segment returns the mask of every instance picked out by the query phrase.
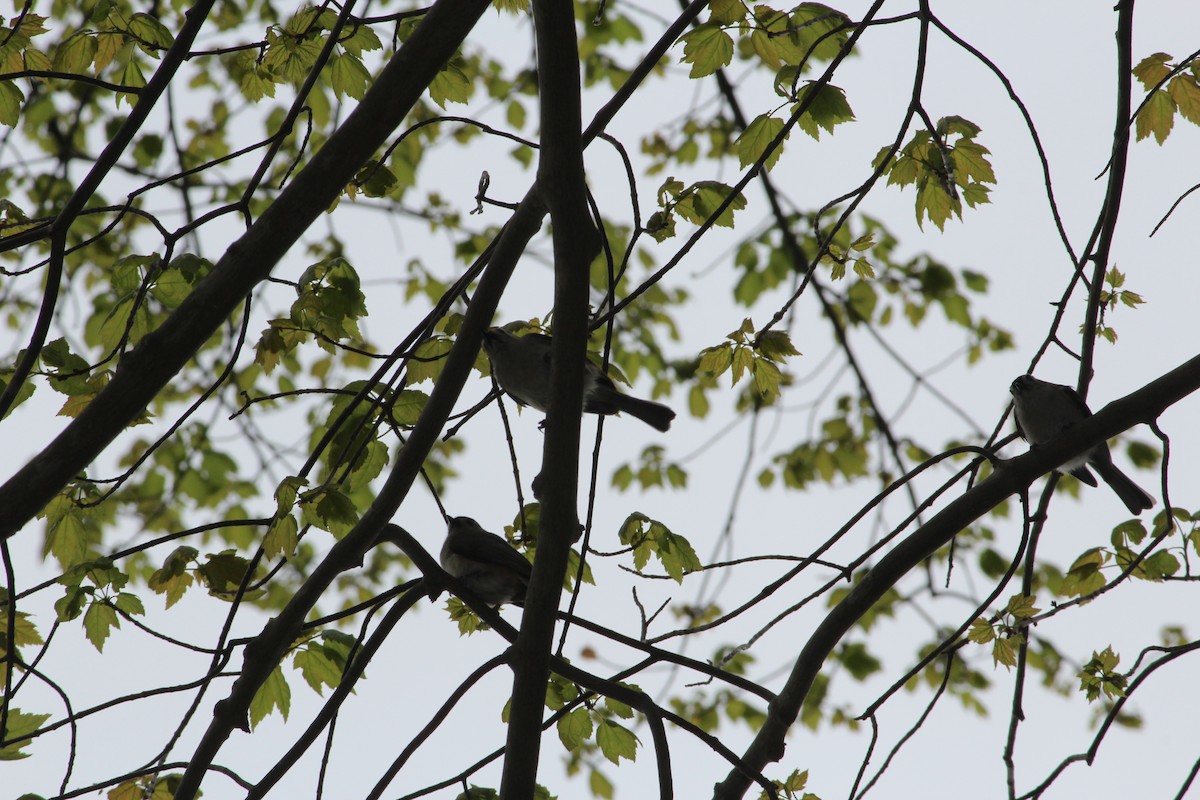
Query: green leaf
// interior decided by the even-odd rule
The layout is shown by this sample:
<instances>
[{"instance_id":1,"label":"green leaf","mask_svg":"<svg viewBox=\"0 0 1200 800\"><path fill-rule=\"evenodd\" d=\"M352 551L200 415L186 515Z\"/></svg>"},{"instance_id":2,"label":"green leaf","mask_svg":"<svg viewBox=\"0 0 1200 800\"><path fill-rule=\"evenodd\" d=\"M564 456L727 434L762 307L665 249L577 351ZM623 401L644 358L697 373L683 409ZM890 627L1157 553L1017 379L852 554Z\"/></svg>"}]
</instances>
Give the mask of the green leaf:
<instances>
[{"instance_id":1,"label":"green leaf","mask_svg":"<svg viewBox=\"0 0 1200 800\"><path fill-rule=\"evenodd\" d=\"M879 300L878 293L869 281L858 281L851 286L848 295L849 304L855 315L860 319L868 321L872 319Z\"/></svg>"},{"instance_id":2,"label":"green leaf","mask_svg":"<svg viewBox=\"0 0 1200 800\"><path fill-rule=\"evenodd\" d=\"M606 776L598 770L592 769L589 773L588 784L593 797L600 798L604 800L612 800L615 795L615 788Z\"/></svg>"},{"instance_id":3,"label":"green leaf","mask_svg":"<svg viewBox=\"0 0 1200 800\"><path fill-rule=\"evenodd\" d=\"M117 83L125 87L137 89L145 86L146 82L143 72L137 58L131 56L124 66L117 78ZM128 92L121 92L116 95L116 105L119 107L123 99L131 104L135 102L134 95Z\"/></svg>"},{"instance_id":4,"label":"green leaf","mask_svg":"<svg viewBox=\"0 0 1200 800\"><path fill-rule=\"evenodd\" d=\"M114 608L105 602L97 600L92 602L89 606L83 617L84 630L87 638L99 651L103 651L103 646L112 629L120 627L119 619Z\"/></svg>"},{"instance_id":5,"label":"green leaf","mask_svg":"<svg viewBox=\"0 0 1200 800\"><path fill-rule=\"evenodd\" d=\"M840 648L838 658L856 680L863 681L872 674L883 669L880 661L870 654L863 643L849 643Z\"/></svg>"},{"instance_id":6,"label":"green leaf","mask_svg":"<svg viewBox=\"0 0 1200 800\"><path fill-rule=\"evenodd\" d=\"M1103 587L1107 583L1101 570L1108 559L1100 548L1092 548L1080 555L1072 565L1064 579L1061 592L1066 597L1087 595Z\"/></svg>"},{"instance_id":7,"label":"green leaf","mask_svg":"<svg viewBox=\"0 0 1200 800\"><path fill-rule=\"evenodd\" d=\"M1036 598L1030 595L1015 594L1011 596L1004 610L1018 620L1027 619L1042 611L1034 605Z\"/></svg>"},{"instance_id":8,"label":"green leaf","mask_svg":"<svg viewBox=\"0 0 1200 800\"><path fill-rule=\"evenodd\" d=\"M1140 141L1152 135L1159 145L1163 144L1173 128L1174 120L1175 104L1168 92L1159 90L1152 94L1137 113L1135 129L1136 133L1136 140Z\"/></svg>"},{"instance_id":9,"label":"green leaf","mask_svg":"<svg viewBox=\"0 0 1200 800\"><path fill-rule=\"evenodd\" d=\"M417 346L408 362L407 371L407 379L410 384L422 382L426 380L435 380L440 374L444 365L445 359L451 348L452 342L444 337L437 336L426 340Z\"/></svg>"},{"instance_id":10,"label":"green leaf","mask_svg":"<svg viewBox=\"0 0 1200 800\"><path fill-rule=\"evenodd\" d=\"M1080 688L1086 695L1088 702L1093 702L1103 696L1111 700L1125 696L1127 677L1116 671L1120 658L1110 646L1099 652L1093 652L1093 658L1077 673L1081 681Z\"/></svg>"},{"instance_id":11,"label":"green leaf","mask_svg":"<svg viewBox=\"0 0 1200 800\"><path fill-rule=\"evenodd\" d=\"M77 618L82 614L84 605L94 592L93 587L85 587L77 585L67 586L63 597L56 601L54 605L59 621L69 621Z\"/></svg>"},{"instance_id":12,"label":"green leaf","mask_svg":"<svg viewBox=\"0 0 1200 800\"><path fill-rule=\"evenodd\" d=\"M143 604L139 597L131 593L125 592L120 592L115 599L114 603L118 610L130 616L137 615L144 615L145 612Z\"/></svg>"},{"instance_id":13,"label":"green leaf","mask_svg":"<svg viewBox=\"0 0 1200 800\"><path fill-rule=\"evenodd\" d=\"M328 531L340 538L350 531L359 518L357 508L351 499L339 489L327 486L303 494L300 503L303 521Z\"/></svg>"},{"instance_id":14,"label":"green leaf","mask_svg":"<svg viewBox=\"0 0 1200 800\"><path fill-rule=\"evenodd\" d=\"M696 225L701 225L713 217L713 224L720 227L734 227L734 212L746 208L747 202L741 194L735 195L719 214L715 213L733 193L733 188L717 181L700 181L687 188L681 195L674 208L680 216Z\"/></svg>"},{"instance_id":15,"label":"green leaf","mask_svg":"<svg viewBox=\"0 0 1200 800\"><path fill-rule=\"evenodd\" d=\"M782 379L781 373L777 365L770 361L762 358L755 358L753 371L755 388L764 398L771 399L779 396Z\"/></svg>"},{"instance_id":16,"label":"green leaf","mask_svg":"<svg viewBox=\"0 0 1200 800\"><path fill-rule=\"evenodd\" d=\"M258 102L265 97L274 98L275 94L275 78L267 65L260 62L253 53L247 52L238 56L238 63L242 70L239 82L239 88L245 98L251 102Z\"/></svg>"},{"instance_id":17,"label":"green leaf","mask_svg":"<svg viewBox=\"0 0 1200 800\"><path fill-rule=\"evenodd\" d=\"M787 72L788 78L776 77L777 92L785 82L790 88L792 75L796 73L795 67L802 54L797 53L794 40L787 34L788 20L787 15L763 5L757 5L754 9L756 25L750 35L750 47L763 63L772 69L779 71L781 76Z\"/></svg>"},{"instance_id":18,"label":"green leaf","mask_svg":"<svg viewBox=\"0 0 1200 800\"><path fill-rule=\"evenodd\" d=\"M364 195L371 197L386 197L399 185L399 181L390 168L372 159L366 162L356 175L354 180L347 188L347 192L354 198L353 189L360 187Z\"/></svg>"},{"instance_id":19,"label":"green leaf","mask_svg":"<svg viewBox=\"0 0 1200 800\"><path fill-rule=\"evenodd\" d=\"M295 552L298 542L298 523L295 517L289 514L274 519L263 541L262 545L265 557L271 559L279 555L289 559Z\"/></svg>"},{"instance_id":20,"label":"green leaf","mask_svg":"<svg viewBox=\"0 0 1200 800\"><path fill-rule=\"evenodd\" d=\"M702 350L698 371L717 377L730 368L733 360L733 348L731 344L726 343Z\"/></svg>"},{"instance_id":21,"label":"green leaf","mask_svg":"<svg viewBox=\"0 0 1200 800\"><path fill-rule=\"evenodd\" d=\"M791 341L790 337L785 331L769 330L760 335L757 350L760 355L773 361L779 361L790 356L801 355Z\"/></svg>"},{"instance_id":22,"label":"green leaf","mask_svg":"<svg viewBox=\"0 0 1200 800\"><path fill-rule=\"evenodd\" d=\"M177 308L192 290L197 281L212 269L212 263L194 254L184 253L173 259L168 267L162 270L155 278L151 288L153 296L169 308Z\"/></svg>"},{"instance_id":23,"label":"green leaf","mask_svg":"<svg viewBox=\"0 0 1200 800\"><path fill-rule=\"evenodd\" d=\"M1171 60L1171 55L1160 52L1146 57L1132 69L1132 73L1147 90L1151 89L1168 76L1170 72L1168 64Z\"/></svg>"},{"instance_id":24,"label":"green leaf","mask_svg":"<svg viewBox=\"0 0 1200 800\"><path fill-rule=\"evenodd\" d=\"M372 480L379 476L389 460L388 448L383 442L376 440L371 440L355 460L344 485L346 490L351 493L367 487ZM353 519L357 522L357 512Z\"/></svg>"},{"instance_id":25,"label":"green leaf","mask_svg":"<svg viewBox=\"0 0 1200 800\"><path fill-rule=\"evenodd\" d=\"M605 697L604 702L606 708L616 716L623 719L632 719L634 716L634 711L632 707L611 697ZM620 686L640 692L640 688L632 684L621 682Z\"/></svg>"},{"instance_id":26,"label":"green leaf","mask_svg":"<svg viewBox=\"0 0 1200 800\"><path fill-rule=\"evenodd\" d=\"M631 761L636 759L636 751L638 743L637 737L629 730L610 720L602 720L596 733L596 739L602 753L614 764L618 764L621 756Z\"/></svg>"},{"instance_id":27,"label":"green leaf","mask_svg":"<svg viewBox=\"0 0 1200 800\"><path fill-rule=\"evenodd\" d=\"M11 81L0 81L0 124L10 127L14 127L19 119L21 108L25 98L20 89Z\"/></svg>"},{"instance_id":28,"label":"green leaf","mask_svg":"<svg viewBox=\"0 0 1200 800\"><path fill-rule=\"evenodd\" d=\"M919 227L925 219L932 221L939 231L944 230L944 224L956 211L955 199L951 196L946 187L941 181L933 179L925 179L919 187L916 208L916 216Z\"/></svg>"},{"instance_id":29,"label":"green leaf","mask_svg":"<svg viewBox=\"0 0 1200 800\"><path fill-rule=\"evenodd\" d=\"M713 0L708 5L710 13L710 22L720 24L730 24L739 22L747 16L748 12L747 5L741 0Z\"/></svg>"},{"instance_id":30,"label":"green leaf","mask_svg":"<svg viewBox=\"0 0 1200 800\"><path fill-rule=\"evenodd\" d=\"M429 401L429 396L424 392L417 390L405 389L398 393L392 401L392 418L398 425L407 426L415 425L421 413Z\"/></svg>"},{"instance_id":31,"label":"green leaf","mask_svg":"<svg viewBox=\"0 0 1200 800\"><path fill-rule=\"evenodd\" d=\"M360 58L362 53L382 49L382 43L370 25L360 24L354 27L354 31L350 36L339 39L339 44L346 52Z\"/></svg>"},{"instance_id":32,"label":"green leaf","mask_svg":"<svg viewBox=\"0 0 1200 800\"><path fill-rule=\"evenodd\" d=\"M297 329L294 323L289 319L273 319L262 333L259 341L256 346L256 362L262 366L264 372L269 375L282 361L282 356L291 352L300 344L307 340L309 336L305 331Z\"/></svg>"},{"instance_id":33,"label":"green leaf","mask_svg":"<svg viewBox=\"0 0 1200 800\"><path fill-rule=\"evenodd\" d=\"M256 693L250 704L249 712L251 728L257 727L258 723L277 708L286 722L289 713L291 696L290 689L283 674L281 667L277 665Z\"/></svg>"},{"instance_id":34,"label":"green leaf","mask_svg":"<svg viewBox=\"0 0 1200 800\"><path fill-rule=\"evenodd\" d=\"M55 49L53 60L53 66L55 71L73 74L85 74L95 58L97 50L97 37L83 33L73 35Z\"/></svg>"},{"instance_id":35,"label":"green leaf","mask_svg":"<svg viewBox=\"0 0 1200 800\"><path fill-rule=\"evenodd\" d=\"M1016 651L1012 638L1001 637L996 639L993 644L993 651L992 653L995 664L1002 664L1009 668L1016 666Z\"/></svg>"},{"instance_id":36,"label":"green leaf","mask_svg":"<svg viewBox=\"0 0 1200 800\"><path fill-rule=\"evenodd\" d=\"M694 550L686 538L673 533L663 527L662 533L658 537L658 557L668 575L678 583L682 583L682 579L686 573L702 569L702 564Z\"/></svg>"},{"instance_id":37,"label":"green leaf","mask_svg":"<svg viewBox=\"0 0 1200 800\"><path fill-rule=\"evenodd\" d=\"M6 741L21 740L0 749L0 761L10 761L22 759L28 757L31 753L21 753L21 749L30 744L33 740L26 737L34 733L50 718L51 714L29 714L15 708L10 708L6 718L7 722L2 739Z\"/></svg>"},{"instance_id":38,"label":"green leaf","mask_svg":"<svg viewBox=\"0 0 1200 800\"><path fill-rule=\"evenodd\" d=\"M166 595L166 608L170 608L195 581L189 569L200 553L194 548L183 545L171 553L164 562L163 567L153 573L148 582L149 587L156 593Z\"/></svg>"},{"instance_id":39,"label":"green leaf","mask_svg":"<svg viewBox=\"0 0 1200 800\"><path fill-rule=\"evenodd\" d=\"M208 555L206 563L196 569L196 574L204 581L212 595L231 600L245 578L250 565L248 560L232 551L226 551L216 554Z\"/></svg>"},{"instance_id":40,"label":"green leaf","mask_svg":"<svg viewBox=\"0 0 1200 800\"><path fill-rule=\"evenodd\" d=\"M791 37L797 51L806 56L811 52L811 57L823 61L830 61L838 55L848 40L848 29L851 25L849 18L843 13L821 3L805 2L797 5L788 22L789 28L792 32Z\"/></svg>"},{"instance_id":41,"label":"green leaf","mask_svg":"<svg viewBox=\"0 0 1200 800\"><path fill-rule=\"evenodd\" d=\"M702 24L680 38L684 45L684 52L681 61L692 65L689 77L694 79L711 75L731 62L734 50L733 40L726 32L716 25L710 24Z\"/></svg>"},{"instance_id":42,"label":"green leaf","mask_svg":"<svg viewBox=\"0 0 1200 800\"><path fill-rule=\"evenodd\" d=\"M300 37L270 30L267 35L267 47L262 58L262 66L272 74L293 85L301 85L315 65L322 51L323 43L316 37Z\"/></svg>"},{"instance_id":43,"label":"green leaf","mask_svg":"<svg viewBox=\"0 0 1200 800\"><path fill-rule=\"evenodd\" d=\"M60 494L40 513L46 520L46 552L54 555L60 566L65 570L88 559L89 550L88 541L88 529L85 525L86 512L64 494Z\"/></svg>"},{"instance_id":44,"label":"green leaf","mask_svg":"<svg viewBox=\"0 0 1200 800\"><path fill-rule=\"evenodd\" d=\"M1196 125L1200 125L1200 82L1191 74L1184 73L1175 76L1167 85L1167 90L1170 97L1174 102L1179 113L1186 119Z\"/></svg>"},{"instance_id":45,"label":"green leaf","mask_svg":"<svg viewBox=\"0 0 1200 800\"><path fill-rule=\"evenodd\" d=\"M17 611L16 618L13 622L14 634L13 648L29 645L40 644L44 642L30 618L29 614ZM0 609L0 659L6 657L11 649L8 645L7 638L9 623L7 605Z\"/></svg>"},{"instance_id":46,"label":"green leaf","mask_svg":"<svg viewBox=\"0 0 1200 800\"><path fill-rule=\"evenodd\" d=\"M784 129L784 121L767 114L762 114L754 119L745 129L737 140L737 150L740 166L744 168L756 162L767 152L767 148ZM778 160L782 153L782 146L779 146L767 157L763 164L765 170L770 170Z\"/></svg>"},{"instance_id":47,"label":"green leaf","mask_svg":"<svg viewBox=\"0 0 1200 800\"><path fill-rule=\"evenodd\" d=\"M293 665L301 670L302 675L311 688L319 694L323 694L324 687L334 688L340 684L347 662L347 657L354 642L353 637L334 631L329 631L322 634L322 642L308 642L304 649L297 652L293 659Z\"/></svg>"},{"instance_id":48,"label":"green leaf","mask_svg":"<svg viewBox=\"0 0 1200 800\"><path fill-rule=\"evenodd\" d=\"M1158 582L1176 574L1179 570L1181 565L1177 557L1169 551L1160 550L1145 558L1140 566L1146 580Z\"/></svg>"},{"instance_id":49,"label":"green leaf","mask_svg":"<svg viewBox=\"0 0 1200 800\"><path fill-rule=\"evenodd\" d=\"M528 13L530 6L530 0L492 0L493 7L500 11L507 12L514 15Z\"/></svg>"},{"instance_id":50,"label":"green leaf","mask_svg":"<svg viewBox=\"0 0 1200 800\"><path fill-rule=\"evenodd\" d=\"M852 121L855 117L843 90L833 85L819 86L813 82L800 89L797 101L803 101L807 96L812 95L811 103L797 122L798 127L814 139L819 140L821 128L831 134L837 125Z\"/></svg>"},{"instance_id":51,"label":"green leaf","mask_svg":"<svg viewBox=\"0 0 1200 800\"><path fill-rule=\"evenodd\" d=\"M330 82L335 94L339 99L347 95L355 99L362 99L367 87L371 81L371 75L358 57L347 53L333 59L331 66Z\"/></svg>"},{"instance_id":52,"label":"green leaf","mask_svg":"<svg viewBox=\"0 0 1200 800\"><path fill-rule=\"evenodd\" d=\"M961 187L967 187L971 181L982 183L996 183L996 177L992 166L987 157L991 153L985 146L969 139L962 139L957 142L950 151L950 158L953 165L955 181Z\"/></svg>"},{"instance_id":53,"label":"green leaf","mask_svg":"<svg viewBox=\"0 0 1200 800\"><path fill-rule=\"evenodd\" d=\"M289 476L279 483L275 491L274 496L276 503L276 514L282 514L289 512L294 508L300 489L307 485L309 479L299 476Z\"/></svg>"},{"instance_id":54,"label":"green leaf","mask_svg":"<svg viewBox=\"0 0 1200 800\"><path fill-rule=\"evenodd\" d=\"M975 619L971 624L968 630L967 635L969 641L980 644L987 644L995 639L995 631L992 625L981 617Z\"/></svg>"},{"instance_id":55,"label":"green leaf","mask_svg":"<svg viewBox=\"0 0 1200 800\"><path fill-rule=\"evenodd\" d=\"M739 346L734 348L733 356L732 371L731 375L732 381L731 385L736 385L742 378L747 371L753 372L755 364L754 356L751 350L746 347Z\"/></svg>"},{"instance_id":56,"label":"green leaf","mask_svg":"<svg viewBox=\"0 0 1200 800\"><path fill-rule=\"evenodd\" d=\"M129 22L129 32L137 38L144 51L151 54L157 54L157 51L169 48L174 41L169 29L149 14L139 12L132 15Z\"/></svg>"},{"instance_id":57,"label":"green leaf","mask_svg":"<svg viewBox=\"0 0 1200 800\"><path fill-rule=\"evenodd\" d=\"M125 43L125 36L118 32L101 32L96 35L97 50L94 62L94 73L101 74L120 53Z\"/></svg>"},{"instance_id":58,"label":"green leaf","mask_svg":"<svg viewBox=\"0 0 1200 800\"><path fill-rule=\"evenodd\" d=\"M971 328L971 321L969 313L969 304L966 298L960 294L954 293L940 298L940 303L948 320L967 328Z\"/></svg>"},{"instance_id":59,"label":"green leaf","mask_svg":"<svg viewBox=\"0 0 1200 800\"><path fill-rule=\"evenodd\" d=\"M572 752L580 748L585 740L591 736L593 731L593 724L589 710L585 707L579 707L559 718L556 727L560 740L567 751Z\"/></svg>"},{"instance_id":60,"label":"green leaf","mask_svg":"<svg viewBox=\"0 0 1200 800\"><path fill-rule=\"evenodd\" d=\"M472 84L463 69L461 61L452 60L436 75L430 85L429 90L431 98L436 104L444 109L447 103L455 103L466 104L471 96Z\"/></svg>"}]
</instances>

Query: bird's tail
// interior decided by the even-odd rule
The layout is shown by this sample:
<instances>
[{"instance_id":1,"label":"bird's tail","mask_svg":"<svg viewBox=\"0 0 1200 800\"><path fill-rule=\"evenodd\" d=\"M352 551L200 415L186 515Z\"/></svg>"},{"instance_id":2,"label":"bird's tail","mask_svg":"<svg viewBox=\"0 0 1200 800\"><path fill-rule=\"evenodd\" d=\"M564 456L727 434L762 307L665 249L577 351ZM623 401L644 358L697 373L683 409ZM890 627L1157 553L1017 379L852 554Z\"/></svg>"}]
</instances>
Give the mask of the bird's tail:
<instances>
[{"instance_id":1,"label":"bird's tail","mask_svg":"<svg viewBox=\"0 0 1200 800\"><path fill-rule=\"evenodd\" d=\"M1141 488L1130 478L1112 463L1093 463L1091 465L1105 482L1118 496L1127 507L1131 514L1137 515L1155 506L1155 499Z\"/></svg>"},{"instance_id":2,"label":"bird's tail","mask_svg":"<svg viewBox=\"0 0 1200 800\"><path fill-rule=\"evenodd\" d=\"M663 404L619 393L614 393L615 397L610 398L617 411L628 413L661 432L667 431L676 415L672 409Z\"/></svg>"}]
</instances>

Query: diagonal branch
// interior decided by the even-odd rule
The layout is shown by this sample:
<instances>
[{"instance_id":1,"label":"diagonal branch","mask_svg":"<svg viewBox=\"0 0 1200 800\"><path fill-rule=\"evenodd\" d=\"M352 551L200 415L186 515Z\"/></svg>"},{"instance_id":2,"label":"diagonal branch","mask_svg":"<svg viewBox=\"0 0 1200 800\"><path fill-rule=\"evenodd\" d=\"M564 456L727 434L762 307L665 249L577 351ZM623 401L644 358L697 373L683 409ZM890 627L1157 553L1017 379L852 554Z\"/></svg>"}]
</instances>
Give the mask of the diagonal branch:
<instances>
[{"instance_id":1,"label":"diagonal branch","mask_svg":"<svg viewBox=\"0 0 1200 800\"><path fill-rule=\"evenodd\" d=\"M392 59L346 121L246 233L232 244L211 272L159 328L146 336L121 362L107 388L45 448L0 488L0 536L11 536L39 511L63 485L80 473L141 412L260 281L264 280L290 247L335 200L357 172L401 122L440 68L452 56L489 4L483 0L459 2L441 1L432 8L425 20Z\"/></svg>"},{"instance_id":2,"label":"diagonal branch","mask_svg":"<svg viewBox=\"0 0 1200 800\"><path fill-rule=\"evenodd\" d=\"M1040 476L1136 424L1156 419L1165 410L1200 387L1200 356L1196 356L1126 397L1116 400L1056 440L1002 464L995 473L953 501L886 554L830 612L815 629L802 650L783 689L769 708L767 718L743 757L746 766L759 771L783 756L785 739L821 667L842 638L874 604L908 572L953 539L956 534L1010 496L1026 489ZM723 800L743 797L750 784L744 773L735 769L715 788L714 797Z\"/></svg>"}]
</instances>

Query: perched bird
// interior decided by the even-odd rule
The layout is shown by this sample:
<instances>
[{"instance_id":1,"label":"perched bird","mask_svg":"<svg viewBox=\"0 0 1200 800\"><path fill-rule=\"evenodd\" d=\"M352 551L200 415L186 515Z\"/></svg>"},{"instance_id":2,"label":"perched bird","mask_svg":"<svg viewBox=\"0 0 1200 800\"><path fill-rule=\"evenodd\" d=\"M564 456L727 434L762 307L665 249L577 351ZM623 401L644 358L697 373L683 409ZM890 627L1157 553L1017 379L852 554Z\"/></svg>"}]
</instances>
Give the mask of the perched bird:
<instances>
[{"instance_id":1,"label":"perched bird","mask_svg":"<svg viewBox=\"0 0 1200 800\"><path fill-rule=\"evenodd\" d=\"M439 560L444 570L461 581L483 601L493 607L509 602L523 607L532 565L501 537L485 530L472 518L461 516L449 518L447 536L440 552Z\"/></svg>"},{"instance_id":2,"label":"perched bird","mask_svg":"<svg viewBox=\"0 0 1200 800\"><path fill-rule=\"evenodd\" d=\"M1046 382L1027 375L1021 375L1012 382L1010 391L1014 399L1014 415L1018 433L1033 446L1049 442L1062 434L1072 426L1089 418L1093 414L1073 387ZM1152 507L1156 501L1114 464L1107 443L1102 441L1090 450L1061 466L1058 471L1066 471L1088 485L1097 487L1097 481L1088 468L1089 464L1118 496L1134 516Z\"/></svg>"},{"instance_id":3,"label":"perched bird","mask_svg":"<svg viewBox=\"0 0 1200 800\"><path fill-rule=\"evenodd\" d=\"M546 412L550 397L551 337L533 332L519 338L501 328L492 328L484 333L483 346L491 362L493 373L501 387L518 403ZM599 367L588 361L584 381L584 412L604 415L626 412L662 432L667 431L676 413L663 404L634 397L621 393Z\"/></svg>"}]
</instances>

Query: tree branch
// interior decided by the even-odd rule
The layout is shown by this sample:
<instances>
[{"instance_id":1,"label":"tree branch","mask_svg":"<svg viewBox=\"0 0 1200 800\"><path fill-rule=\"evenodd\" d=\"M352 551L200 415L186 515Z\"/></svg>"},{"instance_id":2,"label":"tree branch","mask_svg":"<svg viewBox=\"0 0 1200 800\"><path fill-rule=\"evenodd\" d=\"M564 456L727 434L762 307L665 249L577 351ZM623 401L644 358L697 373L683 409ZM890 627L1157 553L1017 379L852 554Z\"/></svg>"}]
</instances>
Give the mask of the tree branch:
<instances>
[{"instance_id":1,"label":"tree branch","mask_svg":"<svg viewBox=\"0 0 1200 800\"><path fill-rule=\"evenodd\" d=\"M588 295L590 264L598 249L597 236L588 211L582 152L580 69L573 4L559 0L534 0L533 11L537 48L542 139L536 185L552 220L555 275L550 403L547 412L542 471L546 484L541 535L513 656L514 682L500 795L511 799L534 796L540 751L542 717L555 621L574 531L579 527L576 507L580 434L588 325Z\"/></svg>"},{"instance_id":2,"label":"tree branch","mask_svg":"<svg viewBox=\"0 0 1200 800\"><path fill-rule=\"evenodd\" d=\"M1118 14L1116 35L1117 45L1117 78L1116 117L1113 138L1113 150L1109 165L1109 179L1099 222L1099 234L1095 249L1090 253L1093 269L1081 339L1081 362L1077 385L1080 395L1085 398L1094 372L1093 359L1097 328L1101 311L1100 300L1122 197L1128 157L1132 74L1132 46L1133 0L1120 0L1116 7ZM1088 256L1078 265L1081 271Z\"/></svg>"},{"instance_id":3,"label":"tree branch","mask_svg":"<svg viewBox=\"0 0 1200 800\"><path fill-rule=\"evenodd\" d=\"M140 413L259 282L265 279L289 248L332 203L361 167L393 132L445 62L452 56L489 3L482 0L455 2L439 1L387 66L346 121L246 233L232 244L211 272L160 327L149 334L123 358L111 380L86 409L44 449L0 488L0 536L10 537L34 516L63 485L80 473Z\"/></svg>"},{"instance_id":4,"label":"tree branch","mask_svg":"<svg viewBox=\"0 0 1200 800\"><path fill-rule=\"evenodd\" d=\"M41 308L30 341L0 397L0 419L4 418L15 402L17 395L41 353L56 307L65 258L67 234L77 218L109 172L131 142L174 77L216 0L200 0L185 15L186 21L149 82L140 92L138 101L128 116L52 223L51 236L51 252Z\"/></svg>"},{"instance_id":5,"label":"tree branch","mask_svg":"<svg viewBox=\"0 0 1200 800\"><path fill-rule=\"evenodd\" d=\"M1138 423L1154 420L1166 409L1200 387L1200 356L1195 357L1135 392L1108 405L1058 439L1002 464L994 474L957 498L880 559L877 565L833 608L813 632L801 652L783 689L769 708L767 719L742 758L750 768L761 771L766 765L783 757L784 741L822 665L847 631L899 580L958 533L1008 497L1023 490L1043 474ZM742 797L751 784L742 771L734 769L716 788L713 797L723 800Z\"/></svg>"}]
</instances>

